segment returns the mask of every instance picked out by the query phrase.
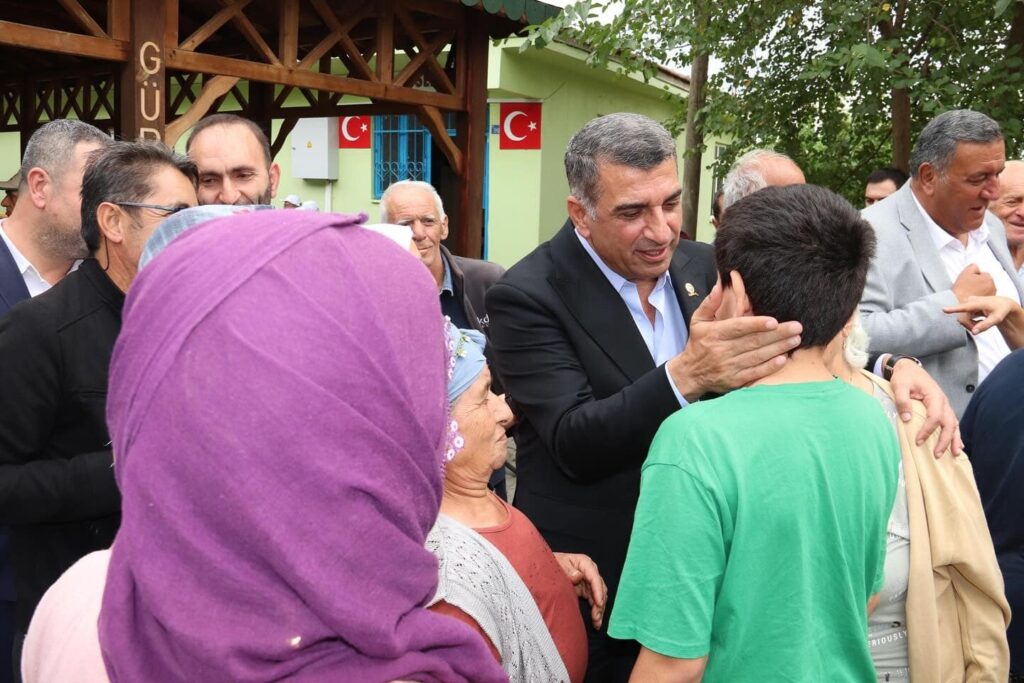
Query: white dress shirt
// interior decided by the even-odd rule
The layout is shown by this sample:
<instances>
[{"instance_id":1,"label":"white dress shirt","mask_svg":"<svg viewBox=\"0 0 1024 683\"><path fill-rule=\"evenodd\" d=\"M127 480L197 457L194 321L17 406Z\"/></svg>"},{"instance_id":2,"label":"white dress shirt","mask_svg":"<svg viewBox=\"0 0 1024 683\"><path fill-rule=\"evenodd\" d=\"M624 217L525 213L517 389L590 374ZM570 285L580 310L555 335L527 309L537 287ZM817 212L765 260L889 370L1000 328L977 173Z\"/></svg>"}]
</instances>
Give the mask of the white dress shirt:
<instances>
[{"instance_id":1,"label":"white dress shirt","mask_svg":"<svg viewBox=\"0 0 1024 683\"><path fill-rule=\"evenodd\" d=\"M653 325L644 310L636 284L627 280L606 265L586 239L576 232L577 237L584 248L626 305L647 347L656 366L662 365L682 351L688 340L688 332L683 314L667 271L657 280L654 289L648 297L648 303L657 311ZM665 371L672 389L682 408L689 404L679 391L666 367Z\"/></svg>"},{"instance_id":2,"label":"white dress shirt","mask_svg":"<svg viewBox=\"0 0 1024 683\"><path fill-rule=\"evenodd\" d=\"M3 221L0 219L0 236L11 254L28 290L30 297L34 297L48 290L51 286L39 273L36 269L24 256L17 248L7 235L3 229Z\"/></svg>"},{"instance_id":3,"label":"white dress shirt","mask_svg":"<svg viewBox=\"0 0 1024 683\"><path fill-rule=\"evenodd\" d=\"M955 282L960 273L970 264L976 264L981 271L990 275L995 283L996 295L1009 298L1020 304L1020 298L1012 278L1001 265L988 243L990 232L985 223L969 233L966 245L940 227L929 215L914 196L914 201L922 215L951 282ZM974 337L978 352L978 382L983 381L998 362L1011 352L998 329L994 327Z\"/></svg>"}]
</instances>

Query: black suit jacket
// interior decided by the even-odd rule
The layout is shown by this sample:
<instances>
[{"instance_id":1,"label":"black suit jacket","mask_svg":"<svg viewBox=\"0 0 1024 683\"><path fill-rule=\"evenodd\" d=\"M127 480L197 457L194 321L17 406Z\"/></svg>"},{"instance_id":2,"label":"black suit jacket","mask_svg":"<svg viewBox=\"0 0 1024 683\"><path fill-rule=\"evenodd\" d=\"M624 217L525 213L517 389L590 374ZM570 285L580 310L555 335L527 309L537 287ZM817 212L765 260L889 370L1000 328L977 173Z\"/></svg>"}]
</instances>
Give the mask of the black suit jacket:
<instances>
[{"instance_id":1,"label":"black suit jacket","mask_svg":"<svg viewBox=\"0 0 1024 683\"><path fill-rule=\"evenodd\" d=\"M40 598L68 567L89 552L110 546L120 522L120 499L112 467L112 453L105 419L108 367L120 324L124 296L93 260L89 259L46 293L18 304L0 322L0 523L10 528L17 600L16 622L23 633Z\"/></svg>"},{"instance_id":2,"label":"black suit jacket","mask_svg":"<svg viewBox=\"0 0 1024 683\"><path fill-rule=\"evenodd\" d=\"M6 243L0 238L0 317L4 316L10 308L20 301L29 298L29 293L22 276L18 269L13 256L8 249Z\"/></svg>"},{"instance_id":3,"label":"black suit jacket","mask_svg":"<svg viewBox=\"0 0 1024 683\"><path fill-rule=\"evenodd\" d=\"M488 289L499 280L505 271L500 265L484 260L455 256L442 245L441 247L442 257L446 259L451 270L454 296L460 302L471 327L486 335L488 333L489 321L485 303L485 295Z\"/></svg>"},{"instance_id":4,"label":"black suit jacket","mask_svg":"<svg viewBox=\"0 0 1024 683\"><path fill-rule=\"evenodd\" d=\"M663 366L656 366L626 306L578 240L570 221L554 237L517 263L486 295L494 363L506 390L522 412L517 432L519 476L514 503L533 521L555 551L588 553L598 564L611 592L617 586L628 544L639 487L639 474L650 444L661 422L680 407ZM672 283L686 322L713 286L716 278L711 246L681 240L669 268ZM691 297L686 284L691 284L696 295Z\"/></svg>"}]
</instances>

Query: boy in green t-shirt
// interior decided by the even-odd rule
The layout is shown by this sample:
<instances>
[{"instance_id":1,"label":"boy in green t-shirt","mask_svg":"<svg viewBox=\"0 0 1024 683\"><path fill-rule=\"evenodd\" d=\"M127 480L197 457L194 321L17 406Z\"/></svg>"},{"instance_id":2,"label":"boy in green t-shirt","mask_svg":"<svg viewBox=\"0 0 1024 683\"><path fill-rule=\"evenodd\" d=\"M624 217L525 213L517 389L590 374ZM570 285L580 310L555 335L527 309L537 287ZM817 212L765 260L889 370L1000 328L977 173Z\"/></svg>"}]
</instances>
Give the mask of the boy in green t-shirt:
<instances>
[{"instance_id":1,"label":"boy in green t-shirt","mask_svg":"<svg viewBox=\"0 0 1024 683\"><path fill-rule=\"evenodd\" d=\"M799 185L765 188L730 207L716 236L716 259L723 286L720 316L763 315L803 324L802 343L778 372L751 386L677 412L659 430L642 471L641 490L630 545L609 630L612 637L638 640L643 646L632 675L633 681L867 681L876 678L866 639L869 602L882 584L887 522L895 494L899 453L892 428L876 400L832 375L829 368L849 331L876 242L871 228L847 202L824 188Z\"/></svg>"}]
</instances>

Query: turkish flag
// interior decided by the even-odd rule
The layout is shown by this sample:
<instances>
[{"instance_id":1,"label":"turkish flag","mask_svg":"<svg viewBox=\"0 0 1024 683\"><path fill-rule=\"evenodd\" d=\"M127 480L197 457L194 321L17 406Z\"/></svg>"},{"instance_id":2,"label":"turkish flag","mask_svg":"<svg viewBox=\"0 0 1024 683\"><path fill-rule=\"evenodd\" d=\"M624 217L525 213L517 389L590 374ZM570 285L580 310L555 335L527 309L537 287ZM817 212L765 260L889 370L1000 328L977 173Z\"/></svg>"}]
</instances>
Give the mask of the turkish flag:
<instances>
[{"instance_id":1,"label":"turkish flag","mask_svg":"<svg viewBox=\"0 0 1024 683\"><path fill-rule=\"evenodd\" d=\"M339 118L339 134L338 138L339 148L360 149L371 149L371 116L348 116Z\"/></svg>"},{"instance_id":2,"label":"turkish flag","mask_svg":"<svg viewBox=\"0 0 1024 683\"><path fill-rule=\"evenodd\" d=\"M500 103L500 149L541 149L541 102L521 102L509 103Z\"/></svg>"}]
</instances>

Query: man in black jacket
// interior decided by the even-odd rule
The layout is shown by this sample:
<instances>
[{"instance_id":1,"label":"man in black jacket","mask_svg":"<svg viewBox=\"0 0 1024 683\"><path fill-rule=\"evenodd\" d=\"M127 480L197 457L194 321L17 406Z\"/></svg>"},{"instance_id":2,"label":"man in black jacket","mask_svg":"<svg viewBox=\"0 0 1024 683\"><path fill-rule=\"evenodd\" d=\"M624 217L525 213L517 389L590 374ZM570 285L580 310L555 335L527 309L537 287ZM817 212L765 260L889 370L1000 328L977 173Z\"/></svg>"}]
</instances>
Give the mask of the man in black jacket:
<instances>
[{"instance_id":1,"label":"man in black jacket","mask_svg":"<svg viewBox=\"0 0 1024 683\"><path fill-rule=\"evenodd\" d=\"M120 501L112 468L112 451L104 417L108 366L121 321L124 294L137 271L137 262L147 238L163 218L179 209L196 205L196 166L157 143L114 143L94 154L82 180L81 234L93 257L44 294L16 305L0 323L0 491L0 524L11 526L16 594L17 653L36 605L50 585L83 554L110 546L118 527Z\"/></svg>"},{"instance_id":2,"label":"man in black jacket","mask_svg":"<svg viewBox=\"0 0 1024 683\"><path fill-rule=\"evenodd\" d=\"M965 449L969 456L1005 585L1006 597L1015 616L1024 610L1024 498L1021 494L1024 489L1024 350L1017 350L1003 359L977 388L964 414L962 426ZM1011 621L1007 634L1010 650L1010 681L1024 681L1024 623L1018 618Z\"/></svg>"},{"instance_id":3,"label":"man in black jacket","mask_svg":"<svg viewBox=\"0 0 1024 683\"><path fill-rule=\"evenodd\" d=\"M20 170L10 184L5 184L7 215L0 218L0 319L18 302L43 293L67 274L87 252L80 234L80 190L85 163L89 154L110 141L109 137L93 126L78 120L57 119L42 126L34 132L27 143ZM12 561L8 528L0 528L0 683L10 682L19 662L11 661L15 639L15 597ZM17 215L13 216L14 196L22 198Z\"/></svg>"}]
</instances>

